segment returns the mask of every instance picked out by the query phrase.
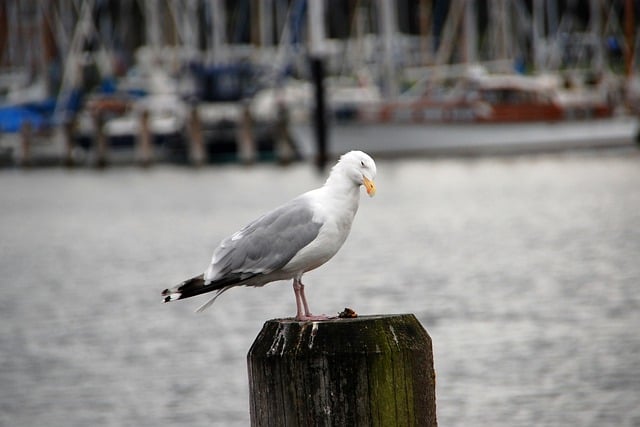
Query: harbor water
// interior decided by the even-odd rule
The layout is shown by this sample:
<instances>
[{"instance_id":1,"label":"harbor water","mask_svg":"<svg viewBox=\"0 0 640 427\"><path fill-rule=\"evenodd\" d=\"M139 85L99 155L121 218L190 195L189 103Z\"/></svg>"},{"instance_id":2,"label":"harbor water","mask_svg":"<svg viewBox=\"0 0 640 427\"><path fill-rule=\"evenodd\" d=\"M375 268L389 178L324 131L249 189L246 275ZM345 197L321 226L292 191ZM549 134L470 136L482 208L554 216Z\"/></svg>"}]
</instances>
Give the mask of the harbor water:
<instances>
[{"instance_id":1,"label":"harbor water","mask_svg":"<svg viewBox=\"0 0 640 427\"><path fill-rule=\"evenodd\" d=\"M441 426L640 426L640 180L640 154L627 150L466 159L430 159L378 160L377 197L363 197L350 237L333 261L304 276L312 311L330 314L349 307L361 314L415 313L433 339L437 385L437 415ZM248 426L249 420L246 353L265 320L295 314L294 296L290 283L229 290L205 313L193 313L206 297L162 305L159 291L204 270L216 243L261 213L323 182L323 176L303 162L284 168L272 165L207 167L198 170L168 166L148 168L0 170L0 426Z\"/></svg>"}]
</instances>

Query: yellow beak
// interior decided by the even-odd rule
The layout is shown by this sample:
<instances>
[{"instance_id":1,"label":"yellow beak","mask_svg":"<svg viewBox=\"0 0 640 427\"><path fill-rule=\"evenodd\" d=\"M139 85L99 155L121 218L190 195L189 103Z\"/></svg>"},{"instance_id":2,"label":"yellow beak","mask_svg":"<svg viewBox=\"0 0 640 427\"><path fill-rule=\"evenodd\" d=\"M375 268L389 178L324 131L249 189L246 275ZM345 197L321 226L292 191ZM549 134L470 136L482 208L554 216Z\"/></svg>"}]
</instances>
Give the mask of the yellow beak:
<instances>
[{"instance_id":1,"label":"yellow beak","mask_svg":"<svg viewBox=\"0 0 640 427\"><path fill-rule=\"evenodd\" d=\"M365 186L366 190L370 197L374 196L376 192L376 188L373 182L374 181L372 181L365 177L363 177L363 185Z\"/></svg>"}]
</instances>

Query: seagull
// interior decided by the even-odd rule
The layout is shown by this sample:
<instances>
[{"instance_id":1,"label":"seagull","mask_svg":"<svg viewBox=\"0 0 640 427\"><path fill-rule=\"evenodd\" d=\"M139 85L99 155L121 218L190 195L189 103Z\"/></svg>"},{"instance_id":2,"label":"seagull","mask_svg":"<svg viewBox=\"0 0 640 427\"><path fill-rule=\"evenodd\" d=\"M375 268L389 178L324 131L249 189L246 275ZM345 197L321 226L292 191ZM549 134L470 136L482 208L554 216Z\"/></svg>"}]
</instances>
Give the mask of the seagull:
<instances>
[{"instance_id":1,"label":"seagull","mask_svg":"<svg viewBox=\"0 0 640 427\"><path fill-rule=\"evenodd\" d=\"M376 176L376 166L374 160L363 151L350 151L339 158L323 186L305 193L263 215L221 242L214 252L210 263L205 272L161 293L165 303L215 291L215 295L196 311L201 312L210 306L222 293L236 286L247 286L258 287L274 281L292 280L297 309L295 320L300 321L326 320L331 317L323 315L315 316L310 312L301 276L329 261L337 252L346 240L359 205L360 187L364 186L368 195L374 197L376 190L374 180Z\"/></svg>"}]
</instances>

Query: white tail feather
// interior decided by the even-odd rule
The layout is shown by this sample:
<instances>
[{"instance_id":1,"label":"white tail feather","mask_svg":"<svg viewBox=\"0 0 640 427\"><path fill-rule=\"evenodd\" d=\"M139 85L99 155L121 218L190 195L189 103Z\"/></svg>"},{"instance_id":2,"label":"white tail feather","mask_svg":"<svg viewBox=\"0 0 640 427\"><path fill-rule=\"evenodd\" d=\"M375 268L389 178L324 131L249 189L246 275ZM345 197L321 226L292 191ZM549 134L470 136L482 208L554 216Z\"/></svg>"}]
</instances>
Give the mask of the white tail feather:
<instances>
[{"instance_id":1,"label":"white tail feather","mask_svg":"<svg viewBox=\"0 0 640 427\"><path fill-rule=\"evenodd\" d=\"M166 296L165 295L164 301L165 303L180 299L181 295L181 293L179 292L174 292L170 294Z\"/></svg>"},{"instance_id":2,"label":"white tail feather","mask_svg":"<svg viewBox=\"0 0 640 427\"><path fill-rule=\"evenodd\" d=\"M204 304L199 307L195 312L200 313L210 307L221 294L232 287L234 286L227 286L217 291L215 296L210 299Z\"/></svg>"}]
</instances>

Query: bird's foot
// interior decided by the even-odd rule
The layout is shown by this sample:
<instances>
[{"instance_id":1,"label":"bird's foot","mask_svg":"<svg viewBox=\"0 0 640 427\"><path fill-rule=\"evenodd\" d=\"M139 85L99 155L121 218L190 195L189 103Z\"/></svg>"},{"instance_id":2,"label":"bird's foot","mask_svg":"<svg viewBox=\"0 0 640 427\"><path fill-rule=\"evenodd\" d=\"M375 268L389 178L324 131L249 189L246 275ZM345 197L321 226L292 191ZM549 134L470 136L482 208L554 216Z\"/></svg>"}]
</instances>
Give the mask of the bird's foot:
<instances>
[{"instance_id":1,"label":"bird's foot","mask_svg":"<svg viewBox=\"0 0 640 427\"><path fill-rule=\"evenodd\" d=\"M321 315L314 315L308 314L310 315L297 315L295 318L296 321L304 322L305 321L324 321L334 319L337 317L335 316L328 316L323 314Z\"/></svg>"}]
</instances>

